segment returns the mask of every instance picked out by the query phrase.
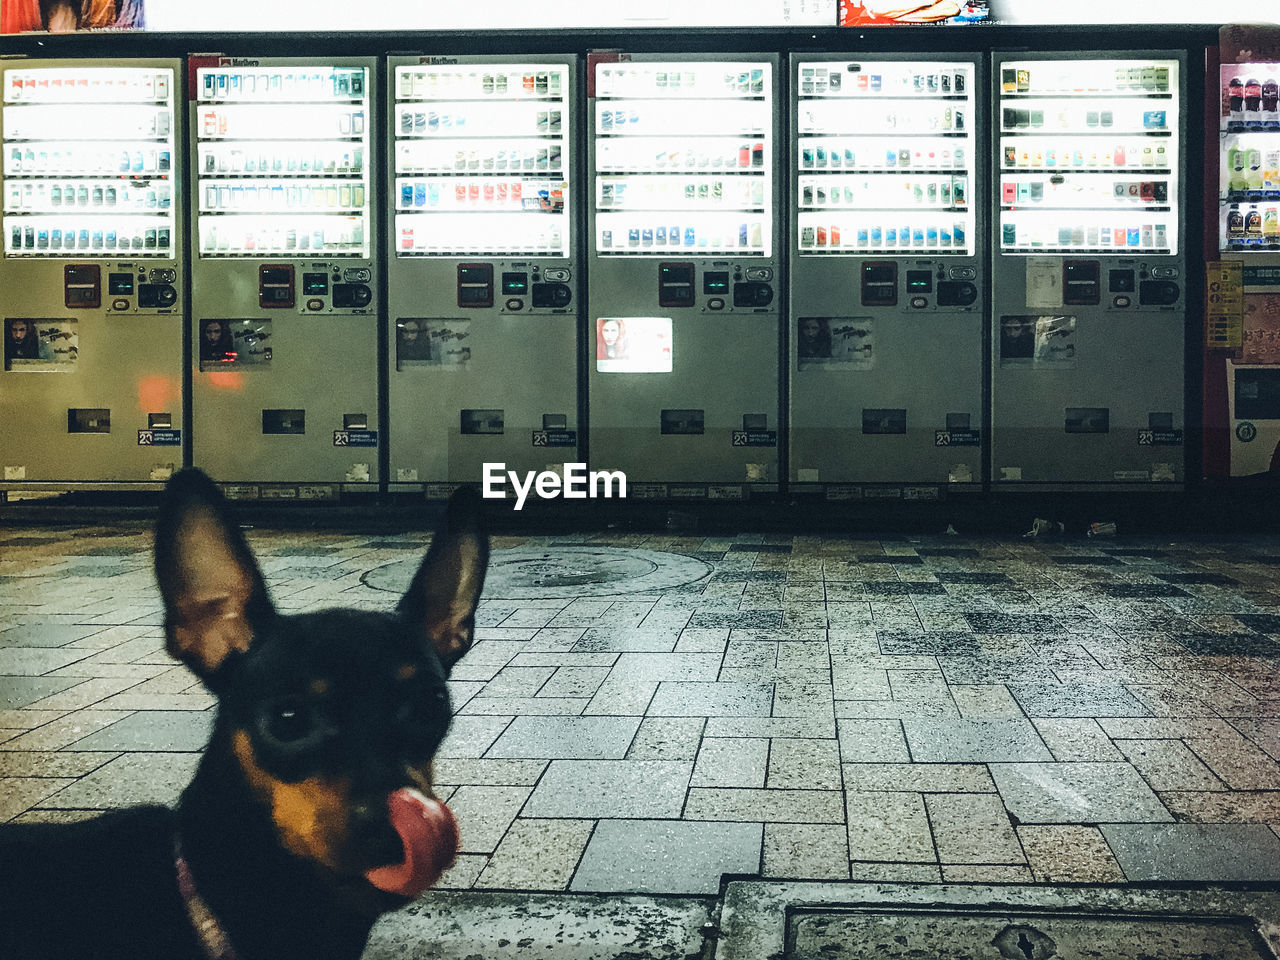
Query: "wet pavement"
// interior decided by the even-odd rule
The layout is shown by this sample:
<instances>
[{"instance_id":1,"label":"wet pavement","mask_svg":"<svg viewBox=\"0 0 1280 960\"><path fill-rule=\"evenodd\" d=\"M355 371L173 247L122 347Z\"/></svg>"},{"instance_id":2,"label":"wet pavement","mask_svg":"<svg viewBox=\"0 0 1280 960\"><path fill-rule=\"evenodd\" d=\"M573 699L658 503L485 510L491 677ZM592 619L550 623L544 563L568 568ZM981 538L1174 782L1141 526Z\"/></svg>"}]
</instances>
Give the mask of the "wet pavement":
<instances>
[{"instance_id":1,"label":"wet pavement","mask_svg":"<svg viewBox=\"0 0 1280 960\"><path fill-rule=\"evenodd\" d=\"M1280 878L1280 538L1057 540L938 537L868 540L806 536L620 536L500 538L479 620L479 642L453 672L455 723L437 764L437 781L462 824L463 852L443 883L453 910L509 908L563 893L578 910L625 893L675 910L671 948L635 956L697 956L726 877L839 882L838 889L951 890L998 883L1049 893L1059 885L1271 883ZM173 802L192 770L210 726L212 699L165 651L145 529L124 525L75 529L0 528L0 821L64 820L135 802ZM249 533L277 605L289 611L333 605L392 607L428 540L423 536L255 530ZM616 953L568 952L567 941L546 956L625 956L621 939ZM407 956L390 936L372 957Z\"/></svg>"}]
</instances>

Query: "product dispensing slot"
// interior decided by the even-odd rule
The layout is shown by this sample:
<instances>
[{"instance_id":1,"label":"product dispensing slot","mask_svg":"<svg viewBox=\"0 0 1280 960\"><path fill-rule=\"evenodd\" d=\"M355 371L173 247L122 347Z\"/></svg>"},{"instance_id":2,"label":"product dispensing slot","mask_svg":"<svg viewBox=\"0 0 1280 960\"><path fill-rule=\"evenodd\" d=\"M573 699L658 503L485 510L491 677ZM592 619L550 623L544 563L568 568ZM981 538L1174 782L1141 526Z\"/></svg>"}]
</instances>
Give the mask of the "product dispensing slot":
<instances>
[{"instance_id":1,"label":"product dispensing slot","mask_svg":"<svg viewBox=\"0 0 1280 960\"><path fill-rule=\"evenodd\" d=\"M68 412L68 433L93 434L105 434L110 433L110 410L105 408L70 408Z\"/></svg>"},{"instance_id":2,"label":"product dispensing slot","mask_svg":"<svg viewBox=\"0 0 1280 960\"><path fill-rule=\"evenodd\" d=\"M1109 432L1109 408L1066 408L1065 412L1064 425L1065 432L1073 434L1090 433L1105 434Z\"/></svg>"},{"instance_id":3,"label":"product dispensing slot","mask_svg":"<svg viewBox=\"0 0 1280 960\"><path fill-rule=\"evenodd\" d=\"M665 307L689 307L695 305L695 264L682 262L678 263L667 262L658 264L659 276L659 305Z\"/></svg>"},{"instance_id":4,"label":"product dispensing slot","mask_svg":"<svg viewBox=\"0 0 1280 960\"><path fill-rule=\"evenodd\" d=\"M262 433L268 435L300 435L305 434L305 410L299 409L263 409L262 414Z\"/></svg>"},{"instance_id":5,"label":"product dispensing slot","mask_svg":"<svg viewBox=\"0 0 1280 960\"><path fill-rule=\"evenodd\" d=\"M68 309L95 309L101 307L101 266L94 264L83 265L65 265L64 270L64 303Z\"/></svg>"},{"instance_id":6,"label":"product dispensing slot","mask_svg":"<svg viewBox=\"0 0 1280 960\"><path fill-rule=\"evenodd\" d=\"M479 263L457 265L457 303L459 307L481 308L494 306L494 272L492 264Z\"/></svg>"},{"instance_id":7,"label":"product dispensing slot","mask_svg":"<svg viewBox=\"0 0 1280 960\"><path fill-rule=\"evenodd\" d=\"M661 413L661 434L666 435L702 435L705 431L705 411L701 409L663 409Z\"/></svg>"},{"instance_id":8,"label":"product dispensing slot","mask_svg":"<svg viewBox=\"0 0 1280 960\"><path fill-rule=\"evenodd\" d=\"M503 435L505 426L505 420L504 409L464 409L460 411L461 427L461 434L466 435Z\"/></svg>"},{"instance_id":9,"label":"product dispensing slot","mask_svg":"<svg viewBox=\"0 0 1280 960\"><path fill-rule=\"evenodd\" d=\"M907 434L907 409L869 408L864 408L862 412L862 434L884 435Z\"/></svg>"},{"instance_id":10,"label":"product dispensing slot","mask_svg":"<svg viewBox=\"0 0 1280 960\"><path fill-rule=\"evenodd\" d=\"M259 270L259 305L263 308L292 308L295 303L295 280L294 267L290 265L260 265Z\"/></svg>"},{"instance_id":11,"label":"product dispensing slot","mask_svg":"<svg viewBox=\"0 0 1280 960\"><path fill-rule=\"evenodd\" d=\"M861 292L862 306L895 306L898 301L898 263L869 263L862 264Z\"/></svg>"},{"instance_id":12,"label":"product dispensing slot","mask_svg":"<svg viewBox=\"0 0 1280 960\"><path fill-rule=\"evenodd\" d=\"M1101 299L1101 266L1098 261L1086 260L1066 260L1063 265L1063 302L1067 305L1098 305Z\"/></svg>"}]
</instances>

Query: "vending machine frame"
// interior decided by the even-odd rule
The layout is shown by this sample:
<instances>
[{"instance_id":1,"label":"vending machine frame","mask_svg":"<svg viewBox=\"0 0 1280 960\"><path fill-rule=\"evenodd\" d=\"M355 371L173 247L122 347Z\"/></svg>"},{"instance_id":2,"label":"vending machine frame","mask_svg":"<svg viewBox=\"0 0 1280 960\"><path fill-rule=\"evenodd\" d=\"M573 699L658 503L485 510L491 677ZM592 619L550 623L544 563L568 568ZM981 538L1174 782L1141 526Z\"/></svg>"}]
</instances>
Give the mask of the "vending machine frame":
<instances>
[{"instance_id":1,"label":"vending machine frame","mask_svg":"<svg viewBox=\"0 0 1280 960\"><path fill-rule=\"evenodd\" d=\"M1187 270L1189 237L1187 225L1189 101L1186 51L1173 49L1095 51L1086 61L1078 52L996 50L991 55L991 106L994 171L992 179L991 488L997 490L1181 490L1186 478L1186 319L1195 285ZM1076 73L1061 69L1055 82L1071 82L1072 90L1035 91L1035 77L1020 77L1016 63L1077 65ZM1082 204L1055 208L1061 216L1035 216L1034 205L1069 190L1094 198ZM1157 60L1177 63L1177 83L1161 76ZM1034 211L1026 232L1012 215L1030 203ZM1044 126L1050 109L1066 130L1059 134ZM1176 163L1159 163L1159 154L1176 144ZM1116 123L1116 116L1138 116L1131 128ZM1151 78L1131 62L1151 62ZM1079 64L1097 66L1093 74L1080 73ZM1136 165L1129 162L1135 149L1143 151ZM1167 116L1170 105L1177 105L1176 121Z\"/></svg>"},{"instance_id":2,"label":"vending machine frame","mask_svg":"<svg viewBox=\"0 0 1280 960\"><path fill-rule=\"evenodd\" d=\"M577 54L396 55L387 59L388 273L387 376L390 418L387 440L390 491L425 491L429 497L444 497L455 483L480 481L487 462L520 472L562 472L566 463L580 460L579 325L583 288L579 254L581 217L576 204L581 195L580 58ZM467 108L457 118L450 106Z\"/></svg>"},{"instance_id":3,"label":"vending machine frame","mask_svg":"<svg viewBox=\"0 0 1280 960\"><path fill-rule=\"evenodd\" d=\"M789 474L792 490L821 492L832 501L893 494L923 499L982 490L984 467L985 198L985 64L978 54L805 52L791 53L791 224L789 302ZM805 132L822 121L814 109L826 114L886 111L886 130L869 129L860 121L837 133ZM898 112L919 105L913 117Z\"/></svg>"},{"instance_id":4,"label":"vending machine frame","mask_svg":"<svg viewBox=\"0 0 1280 960\"><path fill-rule=\"evenodd\" d=\"M669 53L646 51L588 55L587 155L588 159L586 258L590 282L583 335L588 368L589 458L593 469L625 472L632 497L683 499L741 499L779 489L781 440L780 329L786 262L781 193L782 55L735 51ZM668 97L666 104L689 100L772 103L762 131L711 133L694 121L671 127L646 115L655 101L626 90L638 83L673 89L671 77L696 95ZM676 217L663 212L663 191L687 174L679 189L695 205ZM721 96L698 84L694 64L733 72L715 79L737 96ZM665 137L673 149L643 157L644 138ZM616 125L619 114L641 134L630 149ZM648 178L626 184L638 188L619 197L617 185L628 178ZM726 191L746 191L745 201L733 207ZM758 198L752 191L753 169L764 176ZM707 237L696 230L710 221L720 233ZM727 213L705 217L720 199ZM616 345L626 343L627 356L613 356ZM693 227L679 220L701 212ZM701 137L705 146L683 142Z\"/></svg>"},{"instance_id":5,"label":"vending machine frame","mask_svg":"<svg viewBox=\"0 0 1280 960\"><path fill-rule=\"evenodd\" d=\"M6 355L0 375L0 414L8 425L2 447L0 489L156 489L184 462L183 319L187 299L184 278L184 215L180 162L184 133L182 60L143 57L117 59L13 59L0 62L4 117L0 132L6 147L0 181L5 223L0 268ZM111 131L93 131L93 119L68 114L58 122L68 135L9 140L10 131L24 129L19 112L29 107L66 108L78 105L100 118L114 110L139 113L139 133L112 140ZM22 328L41 342L38 355L25 357L8 341ZM117 100L100 84L111 71L130 71ZM19 74L54 71L63 76L32 78L29 92ZM119 206L118 217L103 213Z\"/></svg>"},{"instance_id":6,"label":"vending machine frame","mask_svg":"<svg viewBox=\"0 0 1280 960\"><path fill-rule=\"evenodd\" d=\"M344 492L376 492L380 478L380 418L379 353L382 276L378 265L381 207L377 175L380 57L249 57L203 56L190 58L190 112L192 315L192 459L242 498L334 499ZM316 129L288 130L282 123L291 114L311 119ZM249 132L239 138L232 128L237 118ZM311 223L317 205L329 220ZM319 131L320 124L336 123L337 131Z\"/></svg>"}]
</instances>

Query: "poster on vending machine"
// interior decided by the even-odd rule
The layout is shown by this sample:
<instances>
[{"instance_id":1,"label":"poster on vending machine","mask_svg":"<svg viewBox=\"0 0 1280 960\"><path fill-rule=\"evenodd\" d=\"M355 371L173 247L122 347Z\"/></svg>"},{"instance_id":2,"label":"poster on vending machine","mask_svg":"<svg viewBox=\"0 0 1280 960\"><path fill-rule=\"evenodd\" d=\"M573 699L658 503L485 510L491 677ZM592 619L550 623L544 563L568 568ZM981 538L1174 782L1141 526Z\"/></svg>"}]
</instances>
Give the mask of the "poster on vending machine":
<instances>
[{"instance_id":1,"label":"poster on vending machine","mask_svg":"<svg viewBox=\"0 0 1280 960\"><path fill-rule=\"evenodd\" d=\"M1248 364L1280 364L1280 294L1270 293L1246 294L1244 298L1243 343L1242 361Z\"/></svg>"},{"instance_id":2,"label":"poster on vending machine","mask_svg":"<svg viewBox=\"0 0 1280 960\"><path fill-rule=\"evenodd\" d=\"M409 368L433 365L429 329L426 321L416 318L403 318L396 321L396 370L403 370Z\"/></svg>"},{"instance_id":3,"label":"poster on vending machine","mask_svg":"<svg viewBox=\"0 0 1280 960\"><path fill-rule=\"evenodd\" d=\"M4 370L12 372L34 373L53 372L62 373L74 371L78 360L78 344L77 321L73 319L41 318L6 318L4 325Z\"/></svg>"},{"instance_id":4,"label":"poster on vending machine","mask_svg":"<svg viewBox=\"0 0 1280 960\"><path fill-rule=\"evenodd\" d=\"M873 332L873 320L869 317L800 317L797 322L797 362L799 371L817 369L868 370L874 367Z\"/></svg>"},{"instance_id":5,"label":"poster on vending machine","mask_svg":"<svg viewBox=\"0 0 1280 960\"><path fill-rule=\"evenodd\" d=\"M266 343L272 336L272 321L253 319L218 319L210 318L202 321L199 328L199 368L201 372L207 372L248 367L266 367L271 363L273 348Z\"/></svg>"},{"instance_id":6,"label":"poster on vending machine","mask_svg":"<svg viewBox=\"0 0 1280 960\"><path fill-rule=\"evenodd\" d=\"M1074 366L1076 358L1076 316L1047 316L1005 315L1000 318L999 360L1002 367L1027 366Z\"/></svg>"},{"instance_id":7,"label":"poster on vending machine","mask_svg":"<svg viewBox=\"0 0 1280 960\"><path fill-rule=\"evenodd\" d=\"M12 34L26 32L43 32L60 33L91 30L144 30L146 25L144 0L0 0L0 34Z\"/></svg>"},{"instance_id":8,"label":"poster on vending machine","mask_svg":"<svg viewBox=\"0 0 1280 960\"><path fill-rule=\"evenodd\" d=\"M448 319L435 319L431 320L419 319L419 335L427 338L431 366L458 369L465 369L470 361L472 349L470 344L471 322L466 320Z\"/></svg>"},{"instance_id":9,"label":"poster on vending machine","mask_svg":"<svg viewBox=\"0 0 1280 960\"><path fill-rule=\"evenodd\" d=\"M643 317L606 317L596 319L596 333L597 347L596 372L669 373L673 371L673 332L671 318Z\"/></svg>"}]
</instances>

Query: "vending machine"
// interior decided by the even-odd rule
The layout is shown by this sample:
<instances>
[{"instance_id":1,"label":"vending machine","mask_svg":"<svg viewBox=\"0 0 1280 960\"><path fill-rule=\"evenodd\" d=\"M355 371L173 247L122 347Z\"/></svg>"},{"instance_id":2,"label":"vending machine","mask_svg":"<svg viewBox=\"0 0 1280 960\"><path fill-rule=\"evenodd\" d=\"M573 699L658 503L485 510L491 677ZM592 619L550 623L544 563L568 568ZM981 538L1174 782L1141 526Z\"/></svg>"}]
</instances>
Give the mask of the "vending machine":
<instances>
[{"instance_id":1,"label":"vending machine","mask_svg":"<svg viewBox=\"0 0 1280 960\"><path fill-rule=\"evenodd\" d=\"M977 108L980 72L977 59L945 56L922 60L793 54L791 65L792 90L793 252L790 277L790 479L797 489L818 488L834 499L863 496L862 484L918 484L935 496L941 484L956 490L979 490L982 482L983 336L983 259L979 238L986 234L979 196L982 118Z\"/></svg>"},{"instance_id":2,"label":"vending machine","mask_svg":"<svg viewBox=\"0 0 1280 960\"><path fill-rule=\"evenodd\" d=\"M993 198L992 481L998 487L1149 488L1185 481L1184 398L1186 287L1184 224L1184 59L1179 53L1117 53L1109 59L1077 59L1077 54L995 55L993 72L998 174Z\"/></svg>"},{"instance_id":3,"label":"vending machine","mask_svg":"<svg viewBox=\"0 0 1280 960\"><path fill-rule=\"evenodd\" d=\"M1253 61L1220 65L1219 158L1216 171L1218 204L1217 233L1218 259L1231 265L1222 278L1230 290L1209 284L1210 308L1217 297L1244 302L1239 356L1226 359L1230 436L1230 470L1232 477L1272 472L1280 468L1280 322L1280 72L1280 62Z\"/></svg>"},{"instance_id":4,"label":"vending machine","mask_svg":"<svg viewBox=\"0 0 1280 960\"><path fill-rule=\"evenodd\" d=\"M776 55L676 56L608 54L589 56L590 148L590 295L586 333L589 340L590 460L595 468L623 471L641 495L739 498L752 489L777 489L778 462L780 270L776 132Z\"/></svg>"},{"instance_id":5,"label":"vending machine","mask_svg":"<svg viewBox=\"0 0 1280 960\"><path fill-rule=\"evenodd\" d=\"M388 441L391 489L446 489L449 482L480 481L485 463L503 463L508 471L557 471L578 457L578 332L580 271L574 254L575 235L577 60L572 56L521 57L391 57L389 139L391 190L388 347L390 420Z\"/></svg>"},{"instance_id":6,"label":"vending machine","mask_svg":"<svg viewBox=\"0 0 1280 960\"><path fill-rule=\"evenodd\" d=\"M182 86L177 60L124 60L101 66L98 62L12 60L1 66L3 163L3 256L0 260L0 306L4 327L3 369L0 373L0 415L6 424L0 444L1 489L37 485L132 486L163 482L183 462L182 337L182 213L178 191L176 99Z\"/></svg>"},{"instance_id":7,"label":"vending machine","mask_svg":"<svg viewBox=\"0 0 1280 960\"><path fill-rule=\"evenodd\" d=\"M258 482L281 485L265 489L270 495L328 497L344 489L372 489L378 483L378 279L375 266L376 210L371 182L374 152L374 59L307 60L204 57L190 60L191 108L193 321L193 461L221 481L242 484L237 493L253 497Z\"/></svg>"}]
</instances>

